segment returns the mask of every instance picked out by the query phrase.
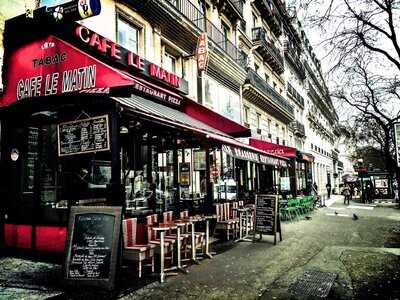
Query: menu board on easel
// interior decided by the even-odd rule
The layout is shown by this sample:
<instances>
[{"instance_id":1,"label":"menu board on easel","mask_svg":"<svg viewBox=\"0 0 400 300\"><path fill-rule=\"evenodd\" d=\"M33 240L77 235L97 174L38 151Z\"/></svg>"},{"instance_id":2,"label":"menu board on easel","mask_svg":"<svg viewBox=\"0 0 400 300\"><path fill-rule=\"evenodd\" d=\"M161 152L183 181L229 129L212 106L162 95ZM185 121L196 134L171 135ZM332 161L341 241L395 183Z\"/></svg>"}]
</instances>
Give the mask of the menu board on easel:
<instances>
[{"instance_id":1,"label":"menu board on easel","mask_svg":"<svg viewBox=\"0 0 400 300\"><path fill-rule=\"evenodd\" d=\"M93 286L111 290L114 286L117 258L121 221L121 207L81 207L75 206L71 208L68 231L68 236L64 276L67 284L73 286Z\"/></svg>"},{"instance_id":2,"label":"menu board on easel","mask_svg":"<svg viewBox=\"0 0 400 300\"><path fill-rule=\"evenodd\" d=\"M87 153L103 151L108 151L110 148L109 125L108 114L96 117L83 119L58 124L58 155L63 156Z\"/></svg>"},{"instance_id":3,"label":"menu board on easel","mask_svg":"<svg viewBox=\"0 0 400 300\"><path fill-rule=\"evenodd\" d=\"M256 195L255 216L255 233L259 233L261 238L263 234L274 236L274 244L276 244L276 235L278 231L280 236L280 241L282 241L281 228L279 213L279 207L278 209L279 201L277 195L258 194Z\"/></svg>"}]
</instances>

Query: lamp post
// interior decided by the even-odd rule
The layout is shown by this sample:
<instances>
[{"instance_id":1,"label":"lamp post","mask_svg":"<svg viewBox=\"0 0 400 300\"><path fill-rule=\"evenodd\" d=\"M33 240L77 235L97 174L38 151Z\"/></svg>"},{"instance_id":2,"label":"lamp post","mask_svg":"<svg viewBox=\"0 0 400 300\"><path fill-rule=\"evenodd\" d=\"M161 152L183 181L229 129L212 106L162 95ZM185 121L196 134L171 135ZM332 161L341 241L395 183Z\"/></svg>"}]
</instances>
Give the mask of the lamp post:
<instances>
[{"instance_id":1,"label":"lamp post","mask_svg":"<svg viewBox=\"0 0 400 300\"><path fill-rule=\"evenodd\" d=\"M358 172L358 174L360 181L361 189L361 193L362 201L365 202L365 197L363 185L363 180L361 175L363 163L363 159L362 158L358 158L360 159L357 159Z\"/></svg>"}]
</instances>

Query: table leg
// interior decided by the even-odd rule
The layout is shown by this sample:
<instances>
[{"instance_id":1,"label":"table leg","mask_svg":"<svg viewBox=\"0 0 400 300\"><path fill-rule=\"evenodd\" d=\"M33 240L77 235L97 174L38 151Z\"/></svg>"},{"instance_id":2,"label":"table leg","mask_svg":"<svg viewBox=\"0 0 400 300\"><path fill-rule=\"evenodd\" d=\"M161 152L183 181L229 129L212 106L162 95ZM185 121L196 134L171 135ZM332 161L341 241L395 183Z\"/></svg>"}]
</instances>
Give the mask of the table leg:
<instances>
[{"instance_id":1,"label":"table leg","mask_svg":"<svg viewBox=\"0 0 400 300\"><path fill-rule=\"evenodd\" d=\"M205 249L205 253L204 255L209 258L212 258L212 254L209 251L209 221L207 218L206 223L206 230L205 235L206 233L205 244L206 242Z\"/></svg>"},{"instance_id":2,"label":"table leg","mask_svg":"<svg viewBox=\"0 0 400 300\"><path fill-rule=\"evenodd\" d=\"M192 247L192 260L196 263L198 264L199 263L196 257L196 248L195 231L195 223L192 223L191 226L191 231Z\"/></svg>"},{"instance_id":3,"label":"table leg","mask_svg":"<svg viewBox=\"0 0 400 300\"><path fill-rule=\"evenodd\" d=\"M181 228L177 227L177 266L179 270L181 267L181 250L180 233L180 229Z\"/></svg>"},{"instance_id":4,"label":"table leg","mask_svg":"<svg viewBox=\"0 0 400 300\"><path fill-rule=\"evenodd\" d=\"M163 283L164 281L165 276L164 271L164 258L165 260L164 237L165 233L166 232L162 231L160 233L160 282Z\"/></svg>"},{"instance_id":5,"label":"table leg","mask_svg":"<svg viewBox=\"0 0 400 300\"><path fill-rule=\"evenodd\" d=\"M239 212L239 239L242 239L243 237L243 212Z\"/></svg>"},{"instance_id":6,"label":"table leg","mask_svg":"<svg viewBox=\"0 0 400 300\"><path fill-rule=\"evenodd\" d=\"M183 269L187 266L186 265L182 266L181 251L181 241L180 239L181 235L180 231L180 227L178 225L177 230L177 265L177 270L178 270L184 273L187 273L187 270Z\"/></svg>"}]
</instances>

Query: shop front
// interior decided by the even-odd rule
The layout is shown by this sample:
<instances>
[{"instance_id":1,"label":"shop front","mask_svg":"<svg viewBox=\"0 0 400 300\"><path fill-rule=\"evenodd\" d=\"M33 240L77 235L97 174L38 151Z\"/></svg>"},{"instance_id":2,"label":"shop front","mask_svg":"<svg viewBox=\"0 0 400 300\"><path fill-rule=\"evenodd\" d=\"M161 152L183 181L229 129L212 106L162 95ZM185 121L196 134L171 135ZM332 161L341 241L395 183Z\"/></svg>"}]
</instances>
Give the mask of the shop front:
<instances>
[{"instance_id":1,"label":"shop front","mask_svg":"<svg viewBox=\"0 0 400 300\"><path fill-rule=\"evenodd\" d=\"M67 221L71 206L122 206L124 216L144 217L149 214L172 210L177 214L182 210L213 212L215 193L213 183L225 178L238 178L232 167L239 153L247 153L240 160L265 165L284 166L287 159L269 154L238 142L233 137L250 135L248 129L200 105L187 97L188 83L183 79L140 57L81 25L74 23L58 27L54 24L44 24L18 17L7 22L5 30L5 65L3 69L5 89L0 101L1 139L1 179L1 236L5 247L41 252L64 253ZM254 175L250 175L252 189L260 186ZM18 41L12 36L16 32L21 32ZM217 169L217 155L221 161L221 169ZM228 153L223 149L231 149L232 153ZM250 182L247 176L242 182Z\"/></svg>"},{"instance_id":2,"label":"shop front","mask_svg":"<svg viewBox=\"0 0 400 300\"><path fill-rule=\"evenodd\" d=\"M290 159L290 165L286 174L281 172L281 178L279 182L282 194L287 194L296 196L299 195L311 195L312 180L311 165L313 159L312 155L297 150L297 149L290 147L276 144L253 138L249 138L250 145L271 154L275 154Z\"/></svg>"}]
</instances>

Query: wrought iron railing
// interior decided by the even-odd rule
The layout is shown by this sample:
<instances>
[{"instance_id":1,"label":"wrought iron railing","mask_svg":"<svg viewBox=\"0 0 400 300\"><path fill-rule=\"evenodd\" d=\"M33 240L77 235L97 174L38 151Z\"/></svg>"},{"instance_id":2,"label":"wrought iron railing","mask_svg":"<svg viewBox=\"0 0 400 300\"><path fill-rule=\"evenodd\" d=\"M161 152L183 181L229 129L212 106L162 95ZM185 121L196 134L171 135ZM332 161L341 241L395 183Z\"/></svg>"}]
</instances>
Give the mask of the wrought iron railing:
<instances>
[{"instance_id":1,"label":"wrought iron railing","mask_svg":"<svg viewBox=\"0 0 400 300\"><path fill-rule=\"evenodd\" d=\"M297 132L301 134L301 135L305 135L305 128L304 124L303 124L297 120L293 122L293 127L296 133Z\"/></svg>"},{"instance_id":2,"label":"wrought iron railing","mask_svg":"<svg viewBox=\"0 0 400 300\"><path fill-rule=\"evenodd\" d=\"M229 3L236 8L236 10L241 14L239 15L243 15L243 0L228 0Z\"/></svg>"},{"instance_id":3,"label":"wrought iron railing","mask_svg":"<svg viewBox=\"0 0 400 300\"><path fill-rule=\"evenodd\" d=\"M304 107L304 99L293 87L289 82L288 84L287 91L290 96L302 106Z\"/></svg>"},{"instance_id":4,"label":"wrought iron railing","mask_svg":"<svg viewBox=\"0 0 400 300\"><path fill-rule=\"evenodd\" d=\"M267 35L265 29L261 27L255 27L257 28L252 28L252 38L253 42L261 42L263 45L274 59L276 62L283 66L283 58L280 52L275 46L275 45L268 41Z\"/></svg>"},{"instance_id":5,"label":"wrought iron railing","mask_svg":"<svg viewBox=\"0 0 400 300\"><path fill-rule=\"evenodd\" d=\"M247 56L242 52L225 36L223 32L214 25L211 21L207 20L207 34L211 40L233 59L243 67L245 68L246 66L247 60Z\"/></svg>"},{"instance_id":6,"label":"wrought iron railing","mask_svg":"<svg viewBox=\"0 0 400 300\"><path fill-rule=\"evenodd\" d=\"M286 110L289 114L294 115L294 109L292 105L284 98L262 78L253 70L249 68L246 81L256 87L265 94L269 96L269 98L277 105L275 106L281 107Z\"/></svg>"},{"instance_id":7,"label":"wrought iron railing","mask_svg":"<svg viewBox=\"0 0 400 300\"><path fill-rule=\"evenodd\" d=\"M168 4L169 3L177 10L189 20L193 24L199 29L204 32L205 26L205 22L204 13L195 6L191 1L187 0L167 0Z\"/></svg>"},{"instance_id":8,"label":"wrought iron railing","mask_svg":"<svg viewBox=\"0 0 400 300\"><path fill-rule=\"evenodd\" d=\"M191 1L187 0L167 0L167 2L184 16L194 25L201 31L206 31L211 41L212 41L231 58L244 68L246 67L247 61L247 56L241 51L224 35L222 31L215 26L212 22L205 18L204 13L195 6ZM231 3L237 5L240 9L240 4L243 12L243 5L242 1L236 1L232 0Z\"/></svg>"}]
</instances>

